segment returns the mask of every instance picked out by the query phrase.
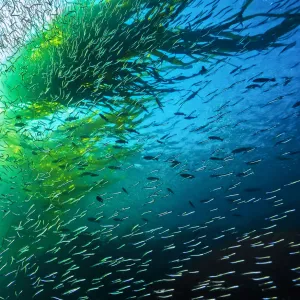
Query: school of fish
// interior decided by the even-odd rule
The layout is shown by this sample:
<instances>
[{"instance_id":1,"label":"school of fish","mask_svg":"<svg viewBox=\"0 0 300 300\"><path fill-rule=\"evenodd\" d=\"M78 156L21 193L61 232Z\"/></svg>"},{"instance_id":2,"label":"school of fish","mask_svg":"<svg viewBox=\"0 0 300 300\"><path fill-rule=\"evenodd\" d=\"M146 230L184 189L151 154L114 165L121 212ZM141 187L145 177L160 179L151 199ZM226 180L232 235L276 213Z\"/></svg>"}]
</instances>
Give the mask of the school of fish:
<instances>
[{"instance_id":1,"label":"school of fish","mask_svg":"<svg viewBox=\"0 0 300 300\"><path fill-rule=\"evenodd\" d=\"M300 77L300 4L298 0L211 0L4 0L0 5L0 299L192 299L300 299L300 237L299 233L300 151Z\"/></svg>"}]
</instances>

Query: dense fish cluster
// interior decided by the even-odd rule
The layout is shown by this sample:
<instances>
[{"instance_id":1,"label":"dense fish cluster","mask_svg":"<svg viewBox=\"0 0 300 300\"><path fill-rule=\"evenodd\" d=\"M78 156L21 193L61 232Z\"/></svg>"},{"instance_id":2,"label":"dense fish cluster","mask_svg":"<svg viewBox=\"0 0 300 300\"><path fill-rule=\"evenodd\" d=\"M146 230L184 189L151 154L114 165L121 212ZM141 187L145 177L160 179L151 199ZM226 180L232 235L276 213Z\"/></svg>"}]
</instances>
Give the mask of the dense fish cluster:
<instances>
[{"instance_id":1,"label":"dense fish cluster","mask_svg":"<svg viewBox=\"0 0 300 300\"><path fill-rule=\"evenodd\" d=\"M300 245L299 226L300 148L299 119L300 115L299 44L300 6L297 0L260 1L256 0L98 0L8 0L0 2L0 232L0 299L253 299L300 299Z\"/></svg>"}]
</instances>

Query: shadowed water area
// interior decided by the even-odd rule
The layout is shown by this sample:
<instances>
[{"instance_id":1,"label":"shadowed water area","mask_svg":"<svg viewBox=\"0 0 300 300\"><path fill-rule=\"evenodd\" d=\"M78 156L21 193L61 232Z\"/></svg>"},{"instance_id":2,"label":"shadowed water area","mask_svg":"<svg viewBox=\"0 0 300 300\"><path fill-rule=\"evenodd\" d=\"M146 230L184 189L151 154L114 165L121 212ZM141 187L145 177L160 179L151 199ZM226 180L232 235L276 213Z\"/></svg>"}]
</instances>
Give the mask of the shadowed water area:
<instances>
[{"instance_id":1,"label":"shadowed water area","mask_svg":"<svg viewBox=\"0 0 300 300\"><path fill-rule=\"evenodd\" d=\"M300 106L299 91L300 48L299 43L300 8L299 1L217 0L144 0L8 1L0 2L0 266L0 299L214 299L300 299L300 248L299 223L300 152L299 129Z\"/></svg>"}]
</instances>

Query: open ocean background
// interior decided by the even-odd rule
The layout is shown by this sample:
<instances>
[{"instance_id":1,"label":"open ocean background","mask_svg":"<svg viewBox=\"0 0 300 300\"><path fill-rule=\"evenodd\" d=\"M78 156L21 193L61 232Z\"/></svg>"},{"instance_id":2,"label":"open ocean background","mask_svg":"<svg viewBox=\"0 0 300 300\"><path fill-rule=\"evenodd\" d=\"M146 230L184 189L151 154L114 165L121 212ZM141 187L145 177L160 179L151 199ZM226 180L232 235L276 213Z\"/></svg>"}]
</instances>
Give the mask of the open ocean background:
<instances>
[{"instance_id":1,"label":"open ocean background","mask_svg":"<svg viewBox=\"0 0 300 300\"><path fill-rule=\"evenodd\" d=\"M163 109L154 108L150 117L139 125L137 134L128 134L128 147L138 142L142 144L142 148L122 162L120 170L109 170L109 174L118 178L115 182L101 190L102 204L95 200L99 192L93 190L69 211L64 214L67 220L76 219L65 226L66 239L70 239L79 227L87 225L88 229L71 243L50 245L38 253L34 253L29 261L36 264L26 273L6 275L10 271L9 265L1 272L0 285L0 299L69 299L129 299L134 296L139 299L148 293L147 299L159 299L167 294L154 291L173 288L170 299L222 299L222 295L230 294L226 299L300 299L300 288L296 279L299 275L300 269L296 272L291 270L300 266L299 247L300 236L299 199L300 183L290 184L300 180L300 106L292 107L299 100L300 84L300 34L298 26L281 41L287 44L297 42L295 46L281 53L283 47L252 51L228 57L213 57L210 62L198 62L185 69L174 69L163 74L166 79L178 76L190 76L199 72L203 66L208 70L205 74L173 83L180 92L170 92L162 97ZM274 6L274 1L254 1L247 9L245 15L265 12ZM244 30L243 35L254 35L274 27L281 20L271 20L260 26ZM207 281L220 280L229 290L210 290L219 284L192 291L198 283ZM242 5L244 1L227 0L215 2L219 11L229 6L234 10ZM258 83L262 87L250 89L246 87L253 83L253 78L275 78L272 82ZM252 279L267 276L276 288L265 290L260 284L264 281ZM218 16L204 21L201 26L223 22ZM77 285L63 280L72 274L75 279L85 279ZM181 105L184 98L200 88L198 94L191 100ZM84 260L81 254L73 255L83 249L94 254ZM46 281L40 283L43 293L33 296L40 289L33 284L39 278ZM257 264L257 257L268 257L269 264ZM73 294L62 295L67 291L77 286L81 288ZM183 115L173 115L178 111L197 118L185 119ZM231 152L242 147L250 147L252 151ZM262 272L258 275L246 276L241 274L252 271ZM180 173L193 174L193 179L181 177ZM191 239L193 244L200 243L188 254ZM7 193L7 185L2 184L0 188L3 194ZM46 250L57 246L61 247L57 253ZM72 257L71 264L57 263ZM178 55L177 59L188 62L188 57ZM196 16L198 10L192 7L189 12ZM78 210L85 211L84 217L78 217ZM172 277L177 271L176 266L184 272ZM154 156L156 160L147 160L143 156ZM218 278L218 273L233 272ZM101 217L96 223L87 219ZM125 287L119 295L111 294ZM297 1L286 1L297 7ZM68 273L68 269L75 264L76 268ZM34 242L34 238L28 237L29 244ZM37 274L28 276L38 267ZM99 289L87 293L93 286ZM226 158L212 161L211 157ZM213 175L228 174L222 178ZM54 289L59 283L63 283L62 287ZM46 262L57 256L53 263ZM102 234L93 236L100 229ZM233 257L221 258L233 253ZM181 162L174 165L171 160ZM157 179L153 180L146 179L152 176ZM212 136L222 139L208 139ZM273 13L283 13L284 9ZM6 263L2 259L0 267ZM142 280L142 284L132 282ZM202 125L203 129L194 131ZM263 18L254 20L259 23ZM240 69L232 72L236 66Z\"/></svg>"}]
</instances>

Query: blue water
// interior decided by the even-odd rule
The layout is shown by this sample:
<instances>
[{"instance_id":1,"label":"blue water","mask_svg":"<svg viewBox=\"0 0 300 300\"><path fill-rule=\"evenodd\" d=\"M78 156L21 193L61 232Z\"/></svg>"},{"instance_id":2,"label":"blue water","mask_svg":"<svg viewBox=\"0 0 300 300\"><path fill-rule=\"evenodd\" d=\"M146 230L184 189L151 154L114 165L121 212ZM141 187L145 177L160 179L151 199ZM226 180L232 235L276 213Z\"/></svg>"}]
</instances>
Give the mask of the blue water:
<instances>
[{"instance_id":1,"label":"blue water","mask_svg":"<svg viewBox=\"0 0 300 300\"><path fill-rule=\"evenodd\" d=\"M139 135L128 135L129 145L142 144L142 149L122 164L122 170L115 170L121 179L106 188L102 195L104 199L103 205L94 200L98 193L93 191L84 198L83 202L66 213L66 219L70 220L76 215L76 221L67 225L69 238L79 226L87 226L89 235L81 235L73 242L59 245L60 249L57 254L43 250L32 258L40 270L35 274L17 272L18 276L7 279L6 272L1 273L3 283L0 287L0 296L4 299L15 299L21 290L20 299L30 299L42 288L42 293L33 297L43 299L115 299L140 299L144 296L150 300L168 295L172 299L230 299L300 299L300 289L297 285L299 273L291 270L300 266L299 253L299 203L300 171L299 167L300 151L300 144L299 125L300 107L292 107L299 100L300 38L299 26L278 41L287 45L297 41L295 46L282 53L284 46L239 53L229 56L213 55L208 59L191 63L188 68L169 70L160 74L166 79L179 76L190 76L199 72L203 66L208 70L205 74L171 84L161 83L161 87L179 89L162 96L163 109L153 108L150 117L138 127ZM263 33L279 24L281 20L268 20L258 28L254 25L266 19L260 16L237 26L235 30L245 36ZM224 9L233 8L228 15L221 17L222 13L201 23L200 28L221 23L237 11L244 1L214 1L216 7L215 14ZM282 1L254 1L247 9L244 16L264 13ZM211 1L204 1L198 7L190 8L183 13L191 19L199 14L200 8ZM259 83L260 87L252 89L247 88L255 78L275 78L272 82ZM298 5L296 1L286 1L286 5L271 13L279 14ZM92 256L72 255L77 251L85 250ZM99 223L87 221L87 217L102 217ZM175 57L187 63L193 61L184 55ZM236 153L232 151L244 147L250 148L248 152ZM198 90L197 95L189 101L183 102L189 95ZM261 260L272 262L267 264L256 264L261 261L255 257L268 257ZM193 291L200 282L206 282L207 286ZM81 288L70 295L63 294L75 287ZM56 263L69 258L73 260L70 264ZM144 160L144 156L155 156L158 160ZM195 178L184 178L179 174L191 174ZM196 118L186 119L176 111ZM43 280L39 287L32 282L39 279ZM74 265L78 268L68 273L68 268ZM245 272L261 272L247 277ZM84 279L79 283L71 283L72 279ZM54 257L58 257L54 263L45 263ZM75 277L63 283L70 273ZM214 280L222 281L222 290ZM176 166L172 165L172 159L181 163ZM81 218L78 211L85 211L85 216ZM153 181L147 180L150 176L159 178ZM268 281L274 282L262 286L258 285ZM13 280L17 280L11 287L7 285ZM224 160L211 160L213 156ZM62 282L63 287L53 288ZM270 276L265 279L256 279L265 276ZM124 187L128 193L121 192ZM162 293L163 289L172 291ZM264 290L275 285L272 289Z\"/></svg>"}]
</instances>

